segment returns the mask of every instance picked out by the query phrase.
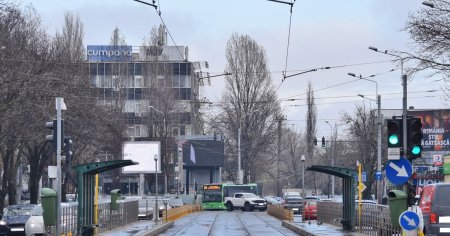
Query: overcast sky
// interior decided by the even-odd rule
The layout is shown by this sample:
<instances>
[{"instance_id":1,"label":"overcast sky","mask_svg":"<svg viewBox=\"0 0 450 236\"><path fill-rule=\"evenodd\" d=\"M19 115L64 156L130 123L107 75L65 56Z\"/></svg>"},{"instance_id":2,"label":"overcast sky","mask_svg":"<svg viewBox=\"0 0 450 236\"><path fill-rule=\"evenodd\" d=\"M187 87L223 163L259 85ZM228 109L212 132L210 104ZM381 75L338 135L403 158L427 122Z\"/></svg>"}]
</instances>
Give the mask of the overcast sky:
<instances>
[{"instance_id":1,"label":"overcast sky","mask_svg":"<svg viewBox=\"0 0 450 236\"><path fill-rule=\"evenodd\" d=\"M305 130L306 120L305 91L310 80L315 91L318 121L317 125L318 137L330 135L331 129L326 122L340 124L342 112L353 113L356 105L364 103L372 109L376 109L376 83L382 99L381 104L382 109L402 109L402 89L399 70L388 72L396 66L390 61L395 58L369 50L368 46L374 46L381 50L411 51L412 46L407 33L402 30L408 18L408 14L424 7L421 0L296 0L293 9L289 52L287 58L287 49L290 9L290 5L263 0L158 0L161 16L174 40L169 40L168 45L189 46L189 61L209 61L211 75L223 73L226 64L225 55L226 42L233 33L246 34L253 38L266 52L274 85L278 90L278 97L299 99L294 101L283 101L282 106L287 118L286 124L297 130ZM149 35L151 28L160 24L161 20L154 8L131 0L22 0L22 6L31 4L41 16L44 26L51 34L62 28L64 12L71 11L79 15L84 25L85 33L84 45L100 45L109 43L113 29L117 26L125 36L128 45L138 46L142 44L143 38ZM442 84L424 74L417 74L413 79L408 81L408 106L413 106L417 109L434 109L445 108L441 92L430 93L424 91L441 88ZM220 99L224 86L224 77L212 78L212 84L204 89L201 97L205 97L214 104ZM287 59L287 76L306 70L329 66L333 69L322 70L288 78L282 83L283 74ZM364 77L376 74L372 79L378 83L362 80L346 83L356 79L346 74L350 72ZM363 99L357 94L362 94L370 99Z\"/></svg>"}]
</instances>

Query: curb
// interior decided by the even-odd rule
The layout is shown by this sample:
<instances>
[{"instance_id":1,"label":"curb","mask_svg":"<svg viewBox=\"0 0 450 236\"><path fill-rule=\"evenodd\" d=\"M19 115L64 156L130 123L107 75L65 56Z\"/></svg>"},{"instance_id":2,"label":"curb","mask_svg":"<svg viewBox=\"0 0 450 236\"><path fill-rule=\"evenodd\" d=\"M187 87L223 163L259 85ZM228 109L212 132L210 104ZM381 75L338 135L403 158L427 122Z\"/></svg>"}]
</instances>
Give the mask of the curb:
<instances>
[{"instance_id":1,"label":"curb","mask_svg":"<svg viewBox=\"0 0 450 236\"><path fill-rule=\"evenodd\" d=\"M163 232L165 231L174 225L174 221L170 221L172 222L168 222L153 228L139 233L137 234L134 235L136 236L154 236L158 235Z\"/></svg>"},{"instance_id":2,"label":"curb","mask_svg":"<svg viewBox=\"0 0 450 236\"><path fill-rule=\"evenodd\" d=\"M312 234L307 231L304 230L300 227L295 224L292 223L288 221L283 220L281 225L291 230L300 235L305 236L313 236L316 234Z\"/></svg>"}]
</instances>

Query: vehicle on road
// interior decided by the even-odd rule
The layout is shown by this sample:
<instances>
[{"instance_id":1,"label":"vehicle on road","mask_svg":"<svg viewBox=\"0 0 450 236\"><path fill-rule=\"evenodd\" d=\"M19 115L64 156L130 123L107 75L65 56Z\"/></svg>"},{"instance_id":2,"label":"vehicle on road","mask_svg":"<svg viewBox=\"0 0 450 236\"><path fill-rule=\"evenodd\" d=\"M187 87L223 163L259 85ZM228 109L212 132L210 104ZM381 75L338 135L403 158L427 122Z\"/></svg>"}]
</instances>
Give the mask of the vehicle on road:
<instances>
[{"instance_id":1,"label":"vehicle on road","mask_svg":"<svg viewBox=\"0 0 450 236\"><path fill-rule=\"evenodd\" d=\"M303 201L302 197L298 196L288 196L290 195L286 196L284 203L284 208L287 209L291 210L295 213L293 214L301 214L302 212L303 205Z\"/></svg>"},{"instance_id":2,"label":"vehicle on road","mask_svg":"<svg viewBox=\"0 0 450 236\"><path fill-rule=\"evenodd\" d=\"M302 214L302 220L312 220L317 219L317 201L311 200L304 202Z\"/></svg>"},{"instance_id":3,"label":"vehicle on road","mask_svg":"<svg viewBox=\"0 0 450 236\"><path fill-rule=\"evenodd\" d=\"M419 206L422 212L423 216L424 227L423 232L426 235L440 235L444 232L450 232L450 183L438 183L434 184L426 185L423 188L419 204Z\"/></svg>"},{"instance_id":4,"label":"vehicle on road","mask_svg":"<svg viewBox=\"0 0 450 236\"><path fill-rule=\"evenodd\" d=\"M236 208L240 208L244 211L252 211L255 209L257 209L261 211L265 211L267 208L266 200L252 193L244 193L240 192L242 193L235 193L233 197L226 197L225 199L226 203L225 204L228 211L232 211Z\"/></svg>"},{"instance_id":5,"label":"vehicle on road","mask_svg":"<svg viewBox=\"0 0 450 236\"><path fill-rule=\"evenodd\" d=\"M25 235L25 225L31 216L33 211L39 205L31 204L22 204L18 205L11 205L4 209L4 213L0 222L0 235Z\"/></svg>"},{"instance_id":6,"label":"vehicle on road","mask_svg":"<svg viewBox=\"0 0 450 236\"><path fill-rule=\"evenodd\" d=\"M256 183L241 184L223 183L216 184L207 184L203 185L202 204L202 208L205 210L226 210L225 201L225 197L232 197L236 192L240 192L253 193L256 195L260 194Z\"/></svg>"},{"instance_id":7,"label":"vehicle on road","mask_svg":"<svg viewBox=\"0 0 450 236\"><path fill-rule=\"evenodd\" d=\"M273 196L264 196L266 197L262 197L266 200L267 205L281 205L284 203Z\"/></svg>"}]
</instances>

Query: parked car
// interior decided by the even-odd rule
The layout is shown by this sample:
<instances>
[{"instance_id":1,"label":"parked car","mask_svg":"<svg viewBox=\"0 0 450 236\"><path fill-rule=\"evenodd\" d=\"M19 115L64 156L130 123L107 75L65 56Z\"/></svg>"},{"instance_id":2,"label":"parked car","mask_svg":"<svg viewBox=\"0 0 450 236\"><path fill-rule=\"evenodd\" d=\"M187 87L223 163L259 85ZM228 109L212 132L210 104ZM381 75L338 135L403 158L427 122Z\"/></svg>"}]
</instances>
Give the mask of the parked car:
<instances>
[{"instance_id":1,"label":"parked car","mask_svg":"<svg viewBox=\"0 0 450 236\"><path fill-rule=\"evenodd\" d=\"M172 198L170 199L169 200L168 205L172 207L173 208L180 207L184 205L183 200L180 198Z\"/></svg>"},{"instance_id":2,"label":"parked car","mask_svg":"<svg viewBox=\"0 0 450 236\"><path fill-rule=\"evenodd\" d=\"M304 202L302 214L302 220L310 220L317 219L317 201L311 200Z\"/></svg>"},{"instance_id":3,"label":"parked car","mask_svg":"<svg viewBox=\"0 0 450 236\"><path fill-rule=\"evenodd\" d=\"M419 204L421 210L423 215L424 229L423 231L425 235L439 235L444 232L449 232L450 230L450 188L450 183L437 183L424 186L422 192Z\"/></svg>"},{"instance_id":4,"label":"parked car","mask_svg":"<svg viewBox=\"0 0 450 236\"><path fill-rule=\"evenodd\" d=\"M11 205L4 209L4 213L2 218L0 221L0 235L25 235L25 225L29 219L32 214L33 210L38 206L34 204L23 204L19 205Z\"/></svg>"},{"instance_id":5,"label":"parked car","mask_svg":"<svg viewBox=\"0 0 450 236\"><path fill-rule=\"evenodd\" d=\"M140 199L138 203L138 220L151 220L153 217L153 211L154 203L153 205L148 201L144 199Z\"/></svg>"},{"instance_id":6,"label":"parked car","mask_svg":"<svg viewBox=\"0 0 450 236\"><path fill-rule=\"evenodd\" d=\"M303 206L302 207L303 201L302 197L298 196L288 196L285 198L284 207L286 209L293 210L294 214L301 214Z\"/></svg>"},{"instance_id":7,"label":"parked car","mask_svg":"<svg viewBox=\"0 0 450 236\"><path fill-rule=\"evenodd\" d=\"M306 201L312 200L315 201L319 201L320 199L320 197L316 196L305 196L304 199Z\"/></svg>"},{"instance_id":8,"label":"parked car","mask_svg":"<svg viewBox=\"0 0 450 236\"><path fill-rule=\"evenodd\" d=\"M262 197L266 200L267 205L282 205L283 202L279 200L273 196L264 196L266 197Z\"/></svg>"},{"instance_id":9,"label":"parked car","mask_svg":"<svg viewBox=\"0 0 450 236\"><path fill-rule=\"evenodd\" d=\"M30 217L26 223L25 226L25 230L26 236L44 235L44 228L43 213L43 209L41 205L37 205L33 210Z\"/></svg>"}]
</instances>

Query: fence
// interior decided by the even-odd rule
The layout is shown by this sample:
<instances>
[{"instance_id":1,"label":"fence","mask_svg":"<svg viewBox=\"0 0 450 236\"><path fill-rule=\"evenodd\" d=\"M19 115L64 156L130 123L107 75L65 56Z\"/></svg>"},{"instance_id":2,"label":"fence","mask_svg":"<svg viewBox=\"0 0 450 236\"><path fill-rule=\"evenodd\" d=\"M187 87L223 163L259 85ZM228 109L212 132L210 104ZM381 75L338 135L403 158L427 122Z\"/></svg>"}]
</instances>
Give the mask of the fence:
<instances>
[{"instance_id":1,"label":"fence","mask_svg":"<svg viewBox=\"0 0 450 236\"><path fill-rule=\"evenodd\" d=\"M273 205L272 204L267 206L267 213L281 220L284 220L293 221L294 215L292 210L286 209L283 206Z\"/></svg>"},{"instance_id":2,"label":"fence","mask_svg":"<svg viewBox=\"0 0 450 236\"><path fill-rule=\"evenodd\" d=\"M391 223L390 213L388 206L375 204L362 204L362 207L360 220L358 220L358 206L359 205L355 204L355 231L363 233L368 235L379 236L401 235L401 229L394 227ZM318 204L317 214L318 220L324 223L333 224L338 226L342 226L341 222L342 218L342 203L334 202L325 202L319 201Z\"/></svg>"},{"instance_id":3,"label":"fence","mask_svg":"<svg viewBox=\"0 0 450 236\"><path fill-rule=\"evenodd\" d=\"M138 201L127 201L120 204L119 210L111 211L109 203L103 203L98 205L98 221L96 225L96 230L98 233L114 229L115 228L135 222L138 220ZM62 219L62 233L65 235L78 235L77 229L78 223L77 204L61 205Z\"/></svg>"}]
</instances>

